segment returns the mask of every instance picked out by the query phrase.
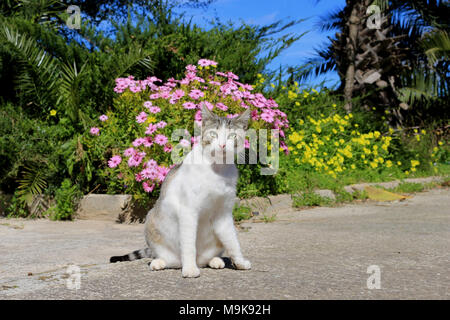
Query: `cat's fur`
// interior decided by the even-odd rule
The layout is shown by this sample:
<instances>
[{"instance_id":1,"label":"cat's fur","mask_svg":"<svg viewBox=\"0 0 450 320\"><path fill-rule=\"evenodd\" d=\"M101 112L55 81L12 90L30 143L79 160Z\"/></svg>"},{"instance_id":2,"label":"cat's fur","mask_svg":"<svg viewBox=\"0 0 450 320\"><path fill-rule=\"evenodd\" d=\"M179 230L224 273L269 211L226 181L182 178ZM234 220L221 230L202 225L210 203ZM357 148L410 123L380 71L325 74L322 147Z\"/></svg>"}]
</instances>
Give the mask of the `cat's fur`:
<instances>
[{"instance_id":1,"label":"cat's fur","mask_svg":"<svg viewBox=\"0 0 450 320\"><path fill-rule=\"evenodd\" d=\"M182 277L198 277L200 273L199 267L224 268L225 264L221 256L226 249L236 269L251 269L251 264L242 255L233 221L232 210L235 202L238 171L234 163L225 164L225 154L230 151L236 153L237 149L237 140L243 142L248 124L250 114L248 109L238 117L231 119L219 117L203 106L202 113L202 141L194 147L181 164L175 167L170 171L161 188L160 196L155 205L149 212L146 218L145 229L145 237L148 248L136 251L125 256L111 258L111 262L131 260L147 257L153 258L150 265L150 270L161 270L165 268L182 268Z\"/></svg>"}]
</instances>

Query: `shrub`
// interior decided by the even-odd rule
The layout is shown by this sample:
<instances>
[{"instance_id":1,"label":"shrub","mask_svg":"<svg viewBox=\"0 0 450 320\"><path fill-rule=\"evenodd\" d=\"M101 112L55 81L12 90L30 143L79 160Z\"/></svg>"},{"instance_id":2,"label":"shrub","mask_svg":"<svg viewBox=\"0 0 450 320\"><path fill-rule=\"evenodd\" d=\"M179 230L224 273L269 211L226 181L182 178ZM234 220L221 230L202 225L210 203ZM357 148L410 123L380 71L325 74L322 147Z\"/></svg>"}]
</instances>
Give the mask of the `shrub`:
<instances>
[{"instance_id":1,"label":"shrub","mask_svg":"<svg viewBox=\"0 0 450 320\"><path fill-rule=\"evenodd\" d=\"M56 205L48 209L46 214L50 217L51 220L72 220L76 210L77 201L81 195L76 185L72 185L71 181L69 179L65 179L62 183L60 187L55 192L55 199Z\"/></svg>"},{"instance_id":2,"label":"shrub","mask_svg":"<svg viewBox=\"0 0 450 320\"><path fill-rule=\"evenodd\" d=\"M251 129L280 129L280 149L287 152L287 146L284 140L284 131L289 126L285 115L274 100L265 98L263 94L254 92L254 86L238 82L239 78L231 72L216 72L217 63L210 60L200 59L197 66L187 65L185 78L178 80L171 78L165 84L155 77L149 77L144 80L136 80L132 77L116 79L115 91L119 94L115 102L115 111L101 116L98 126L92 127L83 140L94 149L102 149L104 154L112 154L108 161L109 170L104 173L116 186L120 183L125 186L127 193L135 194L135 200L144 200L150 198L146 195L150 193L155 195L159 192L158 188L172 167L171 153L174 147L174 141L169 140L175 129L184 128L184 136L177 148L189 148L198 142L199 137L193 136L195 126L201 126L201 109L203 105L221 116L232 118L251 107ZM248 173L243 178L252 180L254 170L258 167L253 165ZM270 177L265 180L276 179Z\"/></svg>"}]
</instances>

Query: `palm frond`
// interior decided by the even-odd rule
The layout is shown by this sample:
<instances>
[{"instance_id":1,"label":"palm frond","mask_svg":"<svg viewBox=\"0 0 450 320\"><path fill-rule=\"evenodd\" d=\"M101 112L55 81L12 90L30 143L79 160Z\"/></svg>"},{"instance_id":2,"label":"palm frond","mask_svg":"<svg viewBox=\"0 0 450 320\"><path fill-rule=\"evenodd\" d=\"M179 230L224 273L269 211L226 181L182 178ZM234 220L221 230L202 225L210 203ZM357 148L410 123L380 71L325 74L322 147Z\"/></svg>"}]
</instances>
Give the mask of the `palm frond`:
<instances>
[{"instance_id":1,"label":"palm frond","mask_svg":"<svg viewBox=\"0 0 450 320\"><path fill-rule=\"evenodd\" d=\"M450 39L448 34L446 30L435 30L425 35L421 43L427 57L431 65L434 65L438 60L443 59L449 59L450 53Z\"/></svg>"},{"instance_id":2,"label":"palm frond","mask_svg":"<svg viewBox=\"0 0 450 320\"><path fill-rule=\"evenodd\" d=\"M42 194L47 185L45 178L45 172L39 169L40 168L25 167L22 173L22 178L18 180L19 185L18 188L18 194L21 199L29 203L34 195Z\"/></svg>"},{"instance_id":3,"label":"palm frond","mask_svg":"<svg viewBox=\"0 0 450 320\"><path fill-rule=\"evenodd\" d=\"M39 106L43 106L52 104L57 89L58 75L58 63L57 59L49 55L46 51L39 47L36 41L32 38L20 33L12 27L5 23L0 28L0 40L10 46L15 52L21 67L21 71L15 80L19 89L29 101L25 103L31 102Z\"/></svg>"}]
</instances>

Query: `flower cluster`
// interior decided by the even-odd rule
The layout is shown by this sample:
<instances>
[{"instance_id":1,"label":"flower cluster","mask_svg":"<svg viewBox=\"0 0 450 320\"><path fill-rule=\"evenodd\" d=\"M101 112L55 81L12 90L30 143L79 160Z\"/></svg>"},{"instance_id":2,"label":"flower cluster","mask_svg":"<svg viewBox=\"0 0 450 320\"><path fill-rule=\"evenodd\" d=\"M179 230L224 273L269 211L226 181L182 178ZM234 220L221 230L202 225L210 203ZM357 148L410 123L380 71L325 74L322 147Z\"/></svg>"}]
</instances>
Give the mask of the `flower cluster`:
<instances>
[{"instance_id":1,"label":"flower cluster","mask_svg":"<svg viewBox=\"0 0 450 320\"><path fill-rule=\"evenodd\" d=\"M393 138L390 133L382 134L378 131L362 133L358 130L358 124L352 123L353 114L343 116L336 113L327 117L323 115L317 119L308 116L306 120L299 120L299 130L295 130L289 135L290 149L294 155L296 163L306 165L319 172L326 173L334 178L346 171L353 170L360 170L388 168L395 166L401 167L402 163L399 161L394 162L390 147ZM420 164L418 160L411 160L411 170L415 171L415 167Z\"/></svg>"},{"instance_id":2,"label":"flower cluster","mask_svg":"<svg viewBox=\"0 0 450 320\"><path fill-rule=\"evenodd\" d=\"M136 136L131 139L129 147L123 150L121 154L115 154L108 160L108 166L118 175L122 176L128 186L137 185L146 192L152 192L165 178L172 166L169 154L174 148L169 138L175 129L184 128L189 139L182 139L179 143L183 146L190 146L198 142L198 137L191 136L195 125L201 125L202 116L200 111L204 106L221 116L232 118L237 116L246 109L251 108L251 127L258 129L278 129L281 137L280 145L282 150L287 153L288 148L284 140L285 131L289 126L286 114L280 110L278 104L271 98L266 98L263 94L255 92L254 86L239 82L239 77L233 73L216 71L217 63L211 60L200 59L197 65L187 65L185 77L179 80L171 78L165 82L155 77L149 77L144 80L136 80L132 76L116 79L116 85L114 91L120 95L117 99L119 104L125 104L135 112L133 126L138 127ZM116 117L113 113L99 117L101 121L105 126ZM100 129L96 128L91 134L96 135L100 134Z\"/></svg>"}]
</instances>

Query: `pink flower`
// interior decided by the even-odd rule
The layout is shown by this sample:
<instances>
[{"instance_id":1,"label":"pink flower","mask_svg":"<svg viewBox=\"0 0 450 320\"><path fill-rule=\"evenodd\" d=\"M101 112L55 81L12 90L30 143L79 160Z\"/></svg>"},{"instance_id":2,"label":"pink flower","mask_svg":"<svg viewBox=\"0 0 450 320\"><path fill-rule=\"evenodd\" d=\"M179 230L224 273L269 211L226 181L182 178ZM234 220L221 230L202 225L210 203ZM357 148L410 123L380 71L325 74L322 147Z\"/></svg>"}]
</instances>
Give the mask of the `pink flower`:
<instances>
[{"instance_id":1,"label":"pink flower","mask_svg":"<svg viewBox=\"0 0 450 320\"><path fill-rule=\"evenodd\" d=\"M156 106L153 106L149 108L149 111L154 114L158 113L162 110L160 108Z\"/></svg>"},{"instance_id":2,"label":"pink flower","mask_svg":"<svg viewBox=\"0 0 450 320\"><path fill-rule=\"evenodd\" d=\"M108 162L108 166L111 168L114 168L118 166L121 163L122 159L119 155L115 155L117 156L113 156Z\"/></svg>"},{"instance_id":3,"label":"pink flower","mask_svg":"<svg viewBox=\"0 0 450 320\"><path fill-rule=\"evenodd\" d=\"M98 137L100 130L100 129L96 127L92 127L90 130L90 134L93 135L97 135Z\"/></svg>"},{"instance_id":4,"label":"pink flower","mask_svg":"<svg viewBox=\"0 0 450 320\"><path fill-rule=\"evenodd\" d=\"M145 112L141 112L137 117L136 115L136 119L137 123L142 123L146 121L147 119L147 114Z\"/></svg>"},{"instance_id":5,"label":"pink flower","mask_svg":"<svg viewBox=\"0 0 450 320\"><path fill-rule=\"evenodd\" d=\"M108 116L104 115L102 115L99 117L100 121L104 122L104 121L108 120Z\"/></svg>"},{"instance_id":6,"label":"pink flower","mask_svg":"<svg viewBox=\"0 0 450 320\"><path fill-rule=\"evenodd\" d=\"M265 112L261 114L261 119L269 123L272 123L274 120L273 116L270 114Z\"/></svg>"},{"instance_id":7,"label":"pink flower","mask_svg":"<svg viewBox=\"0 0 450 320\"><path fill-rule=\"evenodd\" d=\"M186 68L187 71L191 72L195 72L197 71L196 68L197 70L196 66L192 65L187 65Z\"/></svg>"},{"instance_id":8,"label":"pink flower","mask_svg":"<svg viewBox=\"0 0 450 320\"><path fill-rule=\"evenodd\" d=\"M148 193L152 192L155 186L155 184L152 184L150 187L149 184L147 182L143 182L142 184L144 191Z\"/></svg>"},{"instance_id":9,"label":"pink flower","mask_svg":"<svg viewBox=\"0 0 450 320\"><path fill-rule=\"evenodd\" d=\"M144 103L144 107L148 109L149 108L152 106L152 102L150 101L145 101Z\"/></svg>"},{"instance_id":10,"label":"pink flower","mask_svg":"<svg viewBox=\"0 0 450 320\"><path fill-rule=\"evenodd\" d=\"M175 100L178 100L182 98L185 94L184 90L178 89L172 94L172 98Z\"/></svg>"},{"instance_id":11,"label":"pink flower","mask_svg":"<svg viewBox=\"0 0 450 320\"><path fill-rule=\"evenodd\" d=\"M161 96L160 95L159 93L155 93L150 95L150 99L155 100L153 99L157 99Z\"/></svg>"},{"instance_id":12,"label":"pink flower","mask_svg":"<svg viewBox=\"0 0 450 320\"><path fill-rule=\"evenodd\" d=\"M245 138L244 143L244 148L249 149L250 148L250 144L247 138L246 140Z\"/></svg>"},{"instance_id":13,"label":"pink flower","mask_svg":"<svg viewBox=\"0 0 450 320\"><path fill-rule=\"evenodd\" d=\"M128 163L129 167L135 167L139 166L139 165L142 161L146 154L145 152L144 152L135 153L135 154L129 158Z\"/></svg>"},{"instance_id":14,"label":"pink flower","mask_svg":"<svg viewBox=\"0 0 450 320\"><path fill-rule=\"evenodd\" d=\"M194 117L195 121L196 121L200 122L202 119L202 114L201 110L198 110L195 115Z\"/></svg>"},{"instance_id":15,"label":"pink flower","mask_svg":"<svg viewBox=\"0 0 450 320\"><path fill-rule=\"evenodd\" d=\"M216 107L223 111L229 110L228 109L228 107L224 104L219 102L219 103L216 104Z\"/></svg>"},{"instance_id":16,"label":"pink flower","mask_svg":"<svg viewBox=\"0 0 450 320\"><path fill-rule=\"evenodd\" d=\"M189 110L194 109L196 108L196 104L195 104L191 102L187 102L183 103L183 106L184 108Z\"/></svg>"},{"instance_id":17,"label":"pink flower","mask_svg":"<svg viewBox=\"0 0 450 320\"><path fill-rule=\"evenodd\" d=\"M201 67L206 67L211 65L216 66L217 66L217 62L211 60L205 59L201 59L198 61L198 65L203 66Z\"/></svg>"},{"instance_id":18,"label":"pink flower","mask_svg":"<svg viewBox=\"0 0 450 320\"><path fill-rule=\"evenodd\" d=\"M161 121L157 123L156 126L156 127L161 129L165 127L167 124L165 121Z\"/></svg>"},{"instance_id":19,"label":"pink flower","mask_svg":"<svg viewBox=\"0 0 450 320\"><path fill-rule=\"evenodd\" d=\"M151 135L157 130L157 126L153 124L150 123L146 129L145 134L150 135Z\"/></svg>"},{"instance_id":20,"label":"pink flower","mask_svg":"<svg viewBox=\"0 0 450 320\"><path fill-rule=\"evenodd\" d=\"M146 140L143 138L138 138L134 140L132 144L133 144L133 146L137 147L143 144Z\"/></svg>"},{"instance_id":21,"label":"pink flower","mask_svg":"<svg viewBox=\"0 0 450 320\"><path fill-rule=\"evenodd\" d=\"M188 147L192 144L187 140L185 139L181 139L180 141L180 145L183 147Z\"/></svg>"},{"instance_id":22,"label":"pink flower","mask_svg":"<svg viewBox=\"0 0 450 320\"><path fill-rule=\"evenodd\" d=\"M204 93L201 91L197 89L192 90L189 94L189 98L190 97L195 100L198 100L199 98L204 96Z\"/></svg>"},{"instance_id":23,"label":"pink flower","mask_svg":"<svg viewBox=\"0 0 450 320\"><path fill-rule=\"evenodd\" d=\"M148 167L141 171L140 174L144 179L149 179L153 180L157 178L157 172L154 167Z\"/></svg>"},{"instance_id":24,"label":"pink flower","mask_svg":"<svg viewBox=\"0 0 450 320\"><path fill-rule=\"evenodd\" d=\"M134 155L136 152L137 151L133 148L129 148L124 151L124 156L128 157Z\"/></svg>"},{"instance_id":25,"label":"pink flower","mask_svg":"<svg viewBox=\"0 0 450 320\"><path fill-rule=\"evenodd\" d=\"M170 152L174 149L173 148L170 144L166 144L164 147L164 152Z\"/></svg>"},{"instance_id":26,"label":"pink flower","mask_svg":"<svg viewBox=\"0 0 450 320\"><path fill-rule=\"evenodd\" d=\"M213 110L214 106L213 104L207 101L205 101L201 102L202 107L204 104L210 111Z\"/></svg>"},{"instance_id":27,"label":"pink flower","mask_svg":"<svg viewBox=\"0 0 450 320\"><path fill-rule=\"evenodd\" d=\"M153 145L153 141L152 137L145 137L144 140L143 145L146 147L151 147Z\"/></svg>"},{"instance_id":28,"label":"pink flower","mask_svg":"<svg viewBox=\"0 0 450 320\"><path fill-rule=\"evenodd\" d=\"M168 142L168 138L165 136L161 134L160 134L156 135L154 142L162 146L163 145L164 145Z\"/></svg>"},{"instance_id":29,"label":"pink flower","mask_svg":"<svg viewBox=\"0 0 450 320\"><path fill-rule=\"evenodd\" d=\"M155 167L157 166L157 162L153 159L151 159L145 164L149 167Z\"/></svg>"}]
</instances>

